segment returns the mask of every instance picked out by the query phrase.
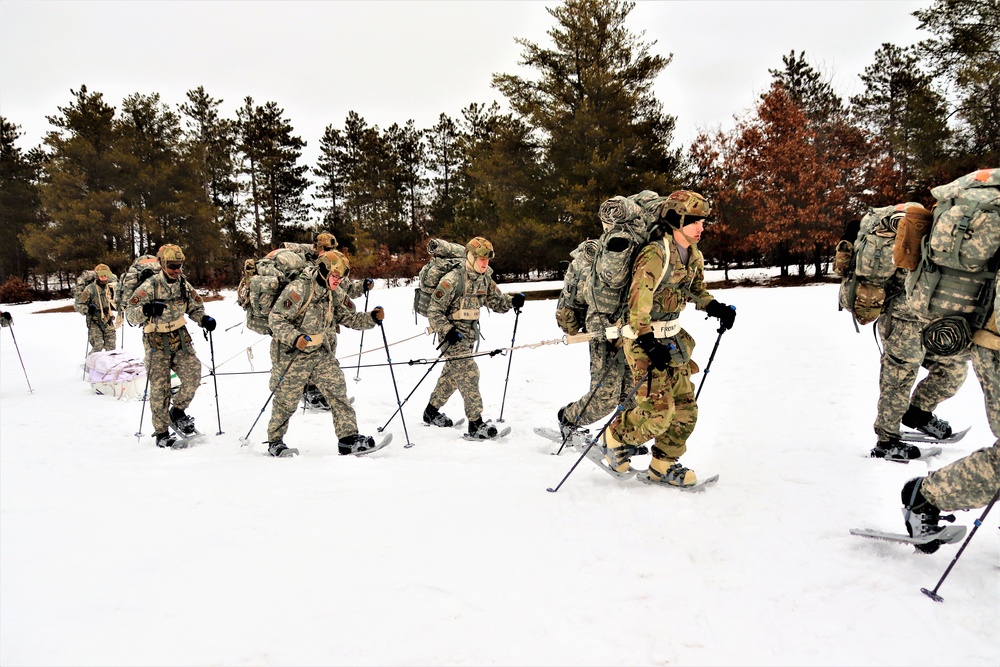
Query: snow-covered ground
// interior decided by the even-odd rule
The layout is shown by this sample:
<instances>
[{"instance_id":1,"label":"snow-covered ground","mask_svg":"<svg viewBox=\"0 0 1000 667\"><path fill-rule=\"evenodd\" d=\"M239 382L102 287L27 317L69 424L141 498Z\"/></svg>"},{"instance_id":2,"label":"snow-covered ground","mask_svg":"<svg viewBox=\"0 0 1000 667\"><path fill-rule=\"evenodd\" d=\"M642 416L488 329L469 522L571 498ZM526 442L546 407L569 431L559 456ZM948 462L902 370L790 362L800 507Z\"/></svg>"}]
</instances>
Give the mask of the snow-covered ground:
<instances>
[{"instance_id":1,"label":"snow-covered ground","mask_svg":"<svg viewBox=\"0 0 1000 667\"><path fill-rule=\"evenodd\" d=\"M9 329L0 331L0 657L2 665L610 665L1000 665L1000 511L989 516L939 590L946 602L934 603L919 590L934 587L958 550L953 544L928 557L907 546L852 537L851 526L902 531L899 492L903 483L993 442L975 375L937 414L972 432L929 463L896 464L865 458L872 444L879 354L869 325L856 335L847 315L836 311L836 285L718 290L717 297L738 307L736 327L724 335L700 399L701 418L683 461L701 476L720 473L720 483L698 495L614 480L584 460L557 493L550 493L580 456L533 434L532 426L555 426L555 411L587 388L587 345L546 345L479 359L487 418L502 418L514 431L502 441L470 443L456 430L423 427L420 415L439 372L421 364L394 366L399 397L413 396L386 430L395 436L391 446L368 458L339 457L329 415L297 413L286 439L302 456L278 460L263 455L268 409L252 432L253 447L239 446L267 400L267 340L239 326L243 316L230 291L206 308L220 322L214 338L219 414L213 381L207 376L189 411L209 438L199 447L178 451L156 449L144 404L95 395L80 376L86 338L82 316L38 312L67 302L7 306L33 392L29 393ZM385 365L355 369L359 347L364 365L386 362L381 332L344 330L338 346L363 433L375 434L397 407L392 377ZM412 288L375 289L369 307L386 307L385 336L394 361L433 359L437 353L410 313ZM558 338L553 301L528 301L517 323L517 345ZM717 334L715 322L689 307L681 321L698 341L695 358L704 369ZM483 314L484 350L509 346L516 316ZM208 369L210 344L191 326L199 356ZM123 347L139 354L140 333L128 327ZM463 415L457 394L444 408L454 419ZM981 510L957 515L969 528ZM557 285L502 286L506 292Z\"/></svg>"}]
</instances>

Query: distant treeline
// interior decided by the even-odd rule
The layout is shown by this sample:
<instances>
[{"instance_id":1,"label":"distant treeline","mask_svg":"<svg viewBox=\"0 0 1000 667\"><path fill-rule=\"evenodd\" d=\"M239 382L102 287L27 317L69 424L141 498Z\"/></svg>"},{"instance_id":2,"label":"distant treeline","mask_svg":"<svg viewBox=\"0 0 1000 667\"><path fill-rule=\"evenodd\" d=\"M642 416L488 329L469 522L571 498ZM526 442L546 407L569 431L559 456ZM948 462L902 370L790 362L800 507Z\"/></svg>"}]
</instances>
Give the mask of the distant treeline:
<instances>
[{"instance_id":1,"label":"distant treeline","mask_svg":"<svg viewBox=\"0 0 1000 667\"><path fill-rule=\"evenodd\" d=\"M770 265L822 272L845 222L869 207L914 200L928 205L928 188L979 168L1000 166L1000 0L937 0L914 15L932 38L906 49L884 43L861 76L865 91L845 102L802 52L791 51L771 74L771 87L731 131L700 135L685 149L672 148L675 120L651 91L654 80L670 64L669 45L646 44L625 26L634 3L617 0L566 0L552 10L551 47L517 39L531 77L493 74L493 86L506 98L507 106L470 103L456 119L443 114L432 128L419 128L411 121L381 129L351 111L340 127L328 126L319 141L320 157L315 165L301 164L304 142L276 102L258 103L248 95L233 119L220 116L220 102L199 86L173 109L156 94L133 94L115 107L83 84L48 120L52 126L42 145L25 151L16 145L21 133L15 119L0 118L0 284L13 277L43 292L102 262L121 272L137 256L168 242L179 243L188 255L185 271L196 284L215 288L237 283L244 258L260 256L285 241L307 241L319 230L332 231L351 255L356 274L391 278L412 277L424 259L424 240L438 236L461 242L478 234L490 237L498 251L494 266L501 279L561 275L570 249L600 232L597 209L607 197L647 190L695 189L713 200L716 222L701 244L709 261L721 267Z\"/></svg>"}]
</instances>

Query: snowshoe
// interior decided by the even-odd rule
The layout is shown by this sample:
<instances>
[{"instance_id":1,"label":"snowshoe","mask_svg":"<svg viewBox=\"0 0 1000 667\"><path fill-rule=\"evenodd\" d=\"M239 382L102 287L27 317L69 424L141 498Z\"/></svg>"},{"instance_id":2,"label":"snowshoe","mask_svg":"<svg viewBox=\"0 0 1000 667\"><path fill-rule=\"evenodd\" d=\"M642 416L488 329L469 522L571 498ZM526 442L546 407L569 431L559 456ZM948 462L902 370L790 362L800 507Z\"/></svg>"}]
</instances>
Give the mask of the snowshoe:
<instances>
[{"instance_id":1,"label":"snowshoe","mask_svg":"<svg viewBox=\"0 0 1000 667\"><path fill-rule=\"evenodd\" d=\"M372 453L386 446L391 440L391 434L387 434L377 445L373 437L356 434L342 438L338 441L338 453L341 455L364 455Z\"/></svg>"},{"instance_id":2,"label":"snowshoe","mask_svg":"<svg viewBox=\"0 0 1000 667\"><path fill-rule=\"evenodd\" d=\"M291 457L299 454L299 450L295 448L288 448L280 438L279 440L268 442L268 454L273 457Z\"/></svg>"},{"instance_id":3,"label":"snowshoe","mask_svg":"<svg viewBox=\"0 0 1000 667\"><path fill-rule=\"evenodd\" d=\"M454 426L454 422L443 413L429 404L428 404L423 413L423 422L427 425L436 426L446 428Z\"/></svg>"},{"instance_id":4,"label":"snowshoe","mask_svg":"<svg viewBox=\"0 0 1000 667\"><path fill-rule=\"evenodd\" d=\"M902 429L900 431L900 440L904 442L929 443L938 444L952 444L962 440L972 427L967 427L966 429L952 433L946 438L940 438L929 435L923 431Z\"/></svg>"},{"instance_id":5,"label":"snowshoe","mask_svg":"<svg viewBox=\"0 0 1000 667\"><path fill-rule=\"evenodd\" d=\"M177 435L186 440L191 440L204 436L201 432L196 429L194 418L186 414L184 410L176 407L172 406L169 413L170 419L170 425Z\"/></svg>"},{"instance_id":6,"label":"snowshoe","mask_svg":"<svg viewBox=\"0 0 1000 667\"><path fill-rule=\"evenodd\" d=\"M319 389L314 386L308 386L304 389L302 397L303 408L316 411L329 411L331 408L325 397Z\"/></svg>"},{"instance_id":7,"label":"snowshoe","mask_svg":"<svg viewBox=\"0 0 1000 667\"><path fill-rule=\"evenodd\" d=\"M557 416L561 438L560 442L564 441L568 443L574 438L580 437L581 438L586 437L589 433L589 429L582 428L577 424L568 421L564 418L565 406L558 411Z\"/></svg>"},{"instance_id":8,"label":"snowshoe","mask_svg":"<svg viewBox=\"0 0 1000 667\"><path fill-rule=\"evenodd\" d=\"M918 459L925 455L917 446L902 441L898 439L891 439L893 440L878 441L876 445L870 452L870 457L883 459L900 462L908 462L912 460Z\"/></svg>"},{"instance_id":9,"label":"snowshoe","mask_svg":"<svg viewBox=\"0 0 1000 667\"><path fill-rule=\"evenodd\" d=\"M942 516L939 509L923 496L921 489L923 478L919 477L909 480L903 487L901 493L901 500L904 505L902 509L908 535L912 538L918 538L927 542L916 544L916 548L925 553L934 553L942 543L936 539L946 528L938 525L941 520L954 522L954 515L948 515Z\"/></svg>"},{"instance_id":10,"label":"snowshoe","mask_svg":"<svg viewBox=\"0 0 1000 667\"><path fill-rule=\"evenodd\" d=\"M650 483L668 485L676 487L687 488L695 486L698 481L696 474L691 470L680 464L679 461L675 461L664 471L660 472L651 464L645 476L646 480Z\"/></svg>"},{"instance_id":11,"label":"snowshoe","mask_svg":"<svg viewBox=\"0 0 1000 667\"><path fill-rule=\"evenodd\" d=\"M469 439L478 439L482 440L495 438L498 434L498 429L492 424L491 420L484 421L480 418L474 420L470 420L468 426L468 433Z\"/></svg>"},{"instance_id":12,"label":"snowshoe","mask_svg":"<svg viewBox=\"0 0 1000 667\"><path fill-rule=\"evenodd\" d=\"M902 418L902 424L907 427L921 432L937 440L944 440L950 437L953 432L950 424L932 413L910 405L907 411Z\"/></svg>"},{"instance_id":13,"label":"snowshoe","mask_svg":"<svg viewBox=\"0 0 1000 667\"><path fill-rule=\"evenodd\" d=\"M966 535L966 526L948 526L941 527L939 532L918 537L914 537L903 534L885 532L872 529L850 529L850 534L868 538L914 545L913 546L922 553L934 553L942 545L961 541Z\"/></svg>"},{"instance_id":14,"label":"snowshoe","mask_svg":"<svg viewBox=\"0 0 1000 667\"><path fill-rule=\"evenodd\" d=\"M168 432L162 432L164 433L154 434L155 443L157 447L161 448L184 449L188 444L182 439Z\"/></svg>"}]
</instances>

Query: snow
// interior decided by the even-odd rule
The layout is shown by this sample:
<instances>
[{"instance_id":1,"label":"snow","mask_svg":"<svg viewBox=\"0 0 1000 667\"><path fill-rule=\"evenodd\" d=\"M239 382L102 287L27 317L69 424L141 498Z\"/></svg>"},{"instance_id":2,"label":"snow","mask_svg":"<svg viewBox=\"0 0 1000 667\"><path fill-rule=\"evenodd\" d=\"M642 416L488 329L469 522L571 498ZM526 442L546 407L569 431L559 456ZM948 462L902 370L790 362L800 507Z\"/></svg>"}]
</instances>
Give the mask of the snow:
<instances>
[{"instance_id":1,"label":"snow","mask_svg":"<svg viewBox=\"0 0 1000 667\"><path fill-rule=\"evenodd\" d=\"M933 461L904 465L871 459L879 353L869 325L856 334L848 316L836 310L836 284L799 287L716 289L716 297L739 308L735 328L723 336L699 401L701 418L682 461L703 477L718 472L720 483L698 495L615 480L583 460L556 493L550 493L580 457L532 434L535 426L555 426L556 409L587 391L587 344L541 346L479 359L486 418L503 417L514 433L499 442L467 443L458 430L422 427L421 414L440 369L417 364L393 368L400 398L413 394L389 427L393 444L368 458L339 457L329 415L296 413L285 441L302 455L288 460L265 457L268 342L244 328L232 291L206 306L220 324L214 335L218 399L209 372L211 351L199 328L189 325L207 374L189 411L209 438L201 446L179 451L156 449L144 404L95 395L81 377L86 333L78 313L38 313L69 302L6 305L32 389L30 394L10 330L0 331L0 659L3 665L664 665L1000 665L999 513L989 515L939 590L943 604L920 593L935 586L961 545L947 545L934 555L915 554L911 547L850 536L852 526L903 531L898 494L903 483L993 442L975 375L937 414L972 432ZM386 366L354 367L363 346L363 364L385 364L386 354L380 330L341 332L338 347L362 432L375 435L398 405ZM434 359L438 354L411 314L412 288L375 289L368 305L386 307L385 336L394 362ZM528 301L517 323L517 346L560 338L551 301ZM717 336L715 323L689 305L681 321L698 341L694 359L704 368ZM482 351L509 346L516 316L484 313ZM141 352L140 331L126 328L123 347ZM443 410L456 419L464 413L457 393ZM958 513L958 523L971 526L982 510ZM503 285L505 291L557 287L551 284ZM259 414L249 448L239 445Z\"/></svg>"}]
</instances>

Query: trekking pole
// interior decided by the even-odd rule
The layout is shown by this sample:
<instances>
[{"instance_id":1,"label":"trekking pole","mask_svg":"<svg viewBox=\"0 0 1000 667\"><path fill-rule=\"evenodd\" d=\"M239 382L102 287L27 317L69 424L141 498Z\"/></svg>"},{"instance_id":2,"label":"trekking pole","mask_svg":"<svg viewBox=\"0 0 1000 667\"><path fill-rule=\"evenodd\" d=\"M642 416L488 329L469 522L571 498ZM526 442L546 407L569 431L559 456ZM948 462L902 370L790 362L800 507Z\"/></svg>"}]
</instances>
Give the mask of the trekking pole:
<instances>
[{"instance_id":1,"label":"trekking pole","mask_svg":"<svg viewBox=\"0 0 1000 667\"><path fill-rule=\"evenodd\" d=\"M404 400L399 405L396 410L382 427L377 428L378 432L382 433L396 415L400 412L402 408L420 385L429 374L434 367L444 356L451 345L449 344L437 359L430 365L425 373ZM442 342L442 346L446 343Z\"/></svg>"},{"instance_id":2,"label":"trekking pole","mask_svg":"<svg viewBox=\"0 0 1000 667\"><path fill-rule=\"evenodd\" d=\"M11 321L9 326L4 328L9 329L16 349L29 390L29 393L33 393L33 389L30 384L28 377L18 345L16 341L16 337L13 330L13 325Z\"/></svg>"},{"instance_id":3,"label":"trekking pole","mask_svg":"<svg viewBox=\"0 0 1000 667\"><path fill-rule=\"evenodd\" d=\"M721 323L718 330L718 336L716 340L707 365L703 372L703 378L699 386L695 396L696 402L706 381L720 343L722 335L726 330L725 326Z\"/></svg>"},{"instance_id":4,"label":"trekking pole","mask_svg":"<svg viewBox=\"0 0 1000 667\"><path fill-rule=\"evenodd\" d=\"M210 344L210 354L212 366L212 375L215 393L215 400L217 409L218 431L215 435L222 435L223 433L221 425L221 415L219 405L219 401L214 353L214 343L212 333L212 331L204 330L205 335Z\"/></svg>"},{"instance_id":5,"label":"trekking pole","mask_svg":"<svg viewBox=\"0 0 1000 667\"><path fill-rule=\"evenodd\" d=\"M511 365L512 361L513 351L512 349L508 355L508 363L507 374L505 378L505 383L502 402L501 406L500 415L497 421L501 423L504 422L503 415ZM521 308L515 308L515 321L512 334L511 347L513 348L515 344L516 334L519 317L521 313Z\"/></svg>"},{"instance_id":6,"label":"trekking pole","mask_svg":"<svg viewBox=\"0 0 1000 667\"><path fill-rule=\"evenodd\" d=\"M592 401L598 388L602 386L606 378L612 367L611 361L606 361L606 367L597 383L587 396L587 398L573 426L578 427L580 420ZM564 435L559 450L553 454L559 456L572 434L570 433ZM618 354L615 355L617 359Z\"/></svg>"},{"instance_id":7,"label":"trekking pole","mask_svg":"<svg viewBox=\"0 0 1000 667\"><path fill-rule=\"evenodd\" d=\"M299 348L294 348L291 358L279 377L278 381L266 400L259 413L247 433L245 437L240 439L241 447L249 444L249 438L251 433L277 390L285 378L291 366L297 359L300 353Z\"/></svg>"},{"instance_id":8,"label":"trekking pole","mask_svg":"<svg viewBox=\"0 0 1000 667\"><path fill-rule=\"evenodd\" d=\"M361 337L359 345L358 362L356 370L356 376L352 379L356 382L360 381L360 366L365 330L361 330ZM368 313L369 294L370 290L365 290L365 300L364 311ZM383 330L383 337L385 336ZM404 434L405 432L405 426L404 428Z\"/></svg>"},{"instance_id":9,"label":"trekking pole","mask_svg":"<svg viewBox=\"0 0 1000 667\"><path fill-rule=\"evenodd\" d=\"M142 408L140 414L140 421L137 432L134 434L138 439L142 437L142 425L144 417L144 412L145 406L148 396L149 381L149 377L148 368L147 368L145 385L143 395L143 399Z\"/></svg>"},{"instance_id":10,"label":"trekking pole","mask_svg":"<svg viewBox=\"0 0 1000 667\"><path fill-rule=\"evenodd\" d=\"M89 348L89 324L85 331L86 335L85 350L82 379L86 380L87 375L86 360L87 356L87 352Z\"/></svg>"},{"instance_id":11,"label":"trekking pole","mask_svg":"<svg viewBox=\"0 0 1000 667\"><path fill-rule=\"evenodd\" d=\"M389 347L382 320L376 320L381 331L387 357L387 359L396 397L397 403L401 411L402 405L400 398L389 351ZM403 448L411 448L416 443L410 442L404 416L400 413L404 431L404 435L407 441Z\"/></svg>"},{"instance_id":12,"label":"trekking pole","mask_svg":"<svg viewBox=\"0 0 1000 667\"><path fill-rule=\"evenodd\" d=\"M985 518L1000 496L1000 487L997 490L979 518L974 521L974 526L963 544L949 565L933 590L929 591L925 588L921 588L920 591L935 601L943 602L943 598L936 593L965 549L971 539L981 525Z\"/></svg>"},{"instance_id":13,"label":"trekking pole","mask_svg":"<svg viewBox=\"0 0 1000 667\"><path fill-rule=\"evenodd\" d=\"M548 492L553 493L557 492L580 463L587 455L592 447L598 442L605 431L611 424L621 411L625 410L624 406L638 391L643 384L650 380L653 368L650 366L645 375L636 384L629 393L618 405L613 415L609 418L584 451L556 487L546 489Z\"/></svg>"}]
</instances>

